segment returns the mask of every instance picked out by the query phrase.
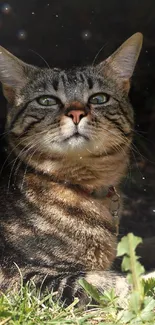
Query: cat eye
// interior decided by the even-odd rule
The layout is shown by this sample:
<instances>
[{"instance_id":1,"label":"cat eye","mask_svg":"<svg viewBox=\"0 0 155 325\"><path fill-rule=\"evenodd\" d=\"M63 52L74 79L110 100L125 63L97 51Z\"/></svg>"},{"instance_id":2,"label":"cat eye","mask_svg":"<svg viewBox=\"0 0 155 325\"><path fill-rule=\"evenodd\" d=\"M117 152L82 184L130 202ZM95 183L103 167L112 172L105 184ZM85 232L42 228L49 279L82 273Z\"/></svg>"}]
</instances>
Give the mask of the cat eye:
<instances>
[{"instance_id":1,"label":"cat eye","mask_svg":"<svg viewBox=\"0 0 155 325\"><path fill-rule=\"evenodd\" d=\"M108 95L104 93L100 93L96 94L90 97L89 99L89 103L94 104L94 105L98 104L98 105L106 103L109 99L109 95Z\"/></svg>"},{"instance_id":2,"label":"cat eye","mask_svg":"<svg viewBox=\"0 0 155 325\"><path fill-rule=\"evenodd\" d=\"M45 106L49 106L56 105L58 101L57 99L51 96L47 96L45 95L43 96L42 96L38 98L37 97L37 101L40 105Z\"/></svg>"}]
</instances>

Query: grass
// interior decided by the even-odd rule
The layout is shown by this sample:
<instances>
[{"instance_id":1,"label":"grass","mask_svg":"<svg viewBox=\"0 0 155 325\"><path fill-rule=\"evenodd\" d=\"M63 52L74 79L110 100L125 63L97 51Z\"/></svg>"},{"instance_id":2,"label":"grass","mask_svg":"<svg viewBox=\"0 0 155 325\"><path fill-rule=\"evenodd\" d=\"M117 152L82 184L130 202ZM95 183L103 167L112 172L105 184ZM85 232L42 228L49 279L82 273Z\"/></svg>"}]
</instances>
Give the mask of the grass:
<instances>
[{"instance_id":1,"label":"grass","mask_svg":"<svg viewBox=\"0 0 155 325\"><path fill-rule=\"evenodd\" d=\"M119 301L115 294L114 290L101 294L97 289L90 285L84 279L80 283L83 288L84 288L88 295L92 297L97 301L98 305L97 307L91 306L89 304L89 308L77 308L78 299L76 297L72 304L66 308L59 304L59 302L55 300L56 293L50 294L46 294L43 298L32 282L23 287L22 284L20 290L17 294L12 292L5 294L1 293L0 300L0 325L6 324L9 325L30 325L34 324L39 325L62 325L69 324L84 325L109 325L116 324L120 325L125 324L142 324L155 325L155 289L154 291L155 281L154 279L146 281L140 279L144 269L139 262L135 252L136 247L141 241L141 239L130 234L129 234L122 239L118 246L118 256L123 256L122 269L127 272L128 280L132 288L131 292L127 298L127 302L126 307L122 308L119 305Z\"/></svg>"},{"instance_id":2,"label":"grass","mask_svg":"<svg viewBox=\"0 0 155 325\"><path fill-rule=\"evenodd\" d=\"M68 308L63 308L58 302L54 302L54 298L52 294L47 295L41 300L40 295L32 286L27 286L22 288L20 292L14 296L11 294L6 295L2 295L0 299L0 325L4 324L13 325L21 324L24 325L36 324L38 325L49 324L54 325L63 324L61 325L70 324L82 325L93 324L105 324L103 320L107 320L109 322L107 324L115 324L112 309L107 310L107 308L103 309L101 307L95 308L89 310L81 310L75 307L78 301L77 298Z\"/></svg>"}]
</instances>

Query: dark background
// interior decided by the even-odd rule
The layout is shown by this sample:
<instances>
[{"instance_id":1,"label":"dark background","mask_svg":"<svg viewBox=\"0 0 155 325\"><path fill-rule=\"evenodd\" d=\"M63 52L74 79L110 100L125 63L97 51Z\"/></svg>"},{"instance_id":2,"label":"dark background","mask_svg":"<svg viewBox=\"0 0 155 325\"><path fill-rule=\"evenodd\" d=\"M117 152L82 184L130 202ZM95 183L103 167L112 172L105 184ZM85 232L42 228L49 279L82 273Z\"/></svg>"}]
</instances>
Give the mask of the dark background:
<instances>
[{"instance_id":1,"label":"dark background","mask_svg":"<svg viewBox=\"0 0 155 325\"><path fill-rule=\"evenodd\" d=\"M80 65L96 63L104 59L116 49L120 44L134 33L138 31L142 32L144 36L144 45L133 77L130 98L134 108L135 114L135 137L131 157L131 163L129 172L126 180L123 185L125 198L124 216L121 223L120 230L121 235L131 230L138 235L148 238L155 235L155 0L54 0L12 0L5 2L0 0L0 44L17 56L29 63L44 67L47 64L51 66L68 67L72 65ZM3 129L6 109L5 100L0 92L0 128Z\"/></svg>"}]
</instances>

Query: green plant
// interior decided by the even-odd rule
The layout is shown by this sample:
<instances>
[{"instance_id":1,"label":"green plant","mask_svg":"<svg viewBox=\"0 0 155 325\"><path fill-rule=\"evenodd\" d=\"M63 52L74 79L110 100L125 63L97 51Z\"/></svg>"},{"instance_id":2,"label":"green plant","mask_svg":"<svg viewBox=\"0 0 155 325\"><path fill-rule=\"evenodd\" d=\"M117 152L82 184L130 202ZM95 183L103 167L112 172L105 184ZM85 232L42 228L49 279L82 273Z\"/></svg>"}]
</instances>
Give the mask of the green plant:
<instances>
[{"instance_id":1,"label":"green plant","mask_svg":"<svg viewBox=\"0 0 155 325\"><path fill-rule=\"evenodd\" d=\"M155 316L154 312L155 308L155 279L146 280L142 278L144 273L144 267L140 264L138 256L136 254L136 248L139 243L141 243L141 238L136 237L132 234L129 234L123 238L118 245L117 255L123 257L122 262L122 270L127 273L127 278L131 289L126 299L126 305L121 307L119 303L119 297L116 296L114 289L102 293L83 279L80 280L80 284L91 298L96 301L97 305L95 307L90 305L86 308L80 309L77 306L78 301L77 297L72 304L66 308L64 307L55 299L57 293L48 293L42 297L39 290L38 291L32 281L25 286L22 285L22 276L20 273L21 279L21 287L19 291L14 294L11 291L6 294L1 293L0 298L0 325L65 325L69 324L74 325L126 325L124 324L133 325L141 324L151 325L155 325Z\"/></svg>"},{"instance_id":2,"label":"green plant","mask_svg":"<svg viewBox=\"0 0 155 325\"><path fill-rule=\"evenodd\" d=\"M127 278L129 285L131 289L129 294L127 298L127 309L122 308L121 310L116 296L114 290L111 290L111 292L105 292L102 294L95 288L84 280L81 280L80 283L89 295L102 307L106 307L106 311L112 312L115 319L116 325L119 321L120 324L145 324L146 322L150 322L155 323L155 316L154 312L155 306L155 298L154 300L155 292L155 279L145 280L142 276L145 271L143 266L139 263L139 258L136 254L136 249L138 245L142 242L142 239L133 235L131 232L127 236L123 237L118 245L117 252L117 256L123 256L122 263L122 271L127 273Z\"/></svg>"}]
</instances>

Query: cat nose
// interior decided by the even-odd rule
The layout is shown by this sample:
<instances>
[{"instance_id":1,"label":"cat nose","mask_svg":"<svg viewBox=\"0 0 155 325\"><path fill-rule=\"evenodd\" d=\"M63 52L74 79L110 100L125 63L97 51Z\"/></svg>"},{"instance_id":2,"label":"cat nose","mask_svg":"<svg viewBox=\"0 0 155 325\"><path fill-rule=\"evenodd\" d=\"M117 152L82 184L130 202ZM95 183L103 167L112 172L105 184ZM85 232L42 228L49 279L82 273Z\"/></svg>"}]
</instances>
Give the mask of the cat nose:
<instances>
[{"instance_id":1,"label":"cat nose","mask_svg":"<svg viewBox=\"0 0 155 325\"><path fill-rule=\"evenodd\" d=\"M71 118L72 118L73 121L75 125L79 124L79 123L83 117L87 116L87 113L85 111L81 110L73 110L69 111L66 115Z\"/></svg>"}]
</instances>

